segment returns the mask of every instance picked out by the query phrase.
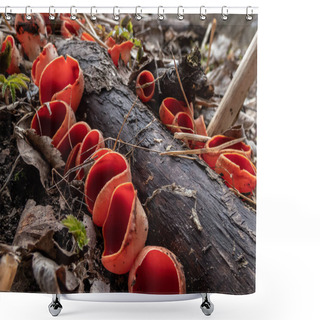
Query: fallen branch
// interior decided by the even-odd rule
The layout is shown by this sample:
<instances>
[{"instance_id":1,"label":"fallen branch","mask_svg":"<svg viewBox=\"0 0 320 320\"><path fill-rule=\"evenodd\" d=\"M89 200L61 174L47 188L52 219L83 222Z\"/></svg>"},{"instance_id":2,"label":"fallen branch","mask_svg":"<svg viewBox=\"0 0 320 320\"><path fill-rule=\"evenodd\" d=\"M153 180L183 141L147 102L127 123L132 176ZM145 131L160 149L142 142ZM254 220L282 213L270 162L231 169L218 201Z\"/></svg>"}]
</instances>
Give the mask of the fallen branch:
<instances>
[{"instance_id":1,"label":"fallen branch","mask_svg":"<svg viewBox=\"0 0 320 320\"><path fill-rule=\"evenodd\" d=\"M257 34L255 34L234 76L220 104L208 126L207 129L208 136L213 136L222 133L232 126L236 119L246 97L249 89L256 78L257 74Z\"/></svg>"},{"instance_id":2,"label":"fallen branch","mask_svg":"<svg viewBox=\"0 0 320 320\"><path fill-rule=\"evenodd\" d=\"M125 118L136 99L136 95L115 76L118 72L109 56L96 43L83 41L71 40L57 48L60 55L70 54L79 61L85 76L85 92L78 113L79 121L86 113L86 120L91 127L101 130L105 137L117 137L121 128L121 139L126 142L119 149L123 155L131 151L133 145L141 144L130 153L130 165L133 183L138 192L141 203L147 202L144 208L148 217L149 224L148 245L157 245L166 247L177 255L186 272L187 292L214 292L241 294L254 292L255 274L255 213L245 202L228 189L220 177L195 155L192 161L179 157L166 157L158 155L170 147L174 150L184 150L184 144L177 140L143 103L138 100L127 121L123 124ZM184 190L195 190L194 197L189 197L179 192L180 188ZM168 185L173 186L154 195L153 191ZM89 70L99 70L99 77L92 77ZM175 80L175 91L180 93L178 82ZM94 57L89 63L87 56ZM176 76L173 68L172 76ZM184 90L188 91L183 83ZM117 144L121 144L119 138ZM175 186L181 186L177 190ZM129 140L131 145L126 144Z\"/></svg>"}]
</instances>

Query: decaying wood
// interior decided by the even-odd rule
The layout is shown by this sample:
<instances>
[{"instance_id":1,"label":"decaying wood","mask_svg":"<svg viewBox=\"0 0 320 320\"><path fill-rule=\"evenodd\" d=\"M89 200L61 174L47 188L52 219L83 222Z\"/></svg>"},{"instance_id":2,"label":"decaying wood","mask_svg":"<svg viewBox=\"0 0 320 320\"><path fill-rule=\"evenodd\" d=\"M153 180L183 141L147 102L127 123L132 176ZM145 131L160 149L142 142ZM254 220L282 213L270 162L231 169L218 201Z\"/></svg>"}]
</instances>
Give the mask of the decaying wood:
<instances>
[{"instance_id":1,"label":"decaying wood","mask_svg":"<svg viewBox=\"0 0 320 320\"><path fill-rule=\"evenodd\" d=\"M255 289L255 212L225 186L224 182L202 161L195 156L192 160L182 158L158 155L168 149L180 150L185 147L180 141L173 139L172 135L156 118L147 107L138 100L122 129L116 150L124 154L128 154L135 188L147 214L149 223L148 245L164 246L176 254L184 267L187 285L187 292L209 292L241 294L253 293ZM100 129L105 137L117 137L125 117L136 99L135 94L123 85L116 69L106 51L95 43L72 40L57 45L59 53L71 55L79 61L85 77L85 91L77 117L87 121L92 128ZM99 76L92 77L96 69ZM128 144L139 145L138 149ZM157 150L149 153L148 149Z\"/></svg>"},{"instance_id":2,"label":"decaying wood","mask_svg":"<svg viewBox=\"0 0 320 320\"><path fill-rule=\"evenodd\" d=\"M208 135L211 136L222 133L232 126L236 119L247 95L249 89L257 76L257 34L255 34L228 88L217 110L209 124L207 131Z\"/></svg>"}]
</instances>

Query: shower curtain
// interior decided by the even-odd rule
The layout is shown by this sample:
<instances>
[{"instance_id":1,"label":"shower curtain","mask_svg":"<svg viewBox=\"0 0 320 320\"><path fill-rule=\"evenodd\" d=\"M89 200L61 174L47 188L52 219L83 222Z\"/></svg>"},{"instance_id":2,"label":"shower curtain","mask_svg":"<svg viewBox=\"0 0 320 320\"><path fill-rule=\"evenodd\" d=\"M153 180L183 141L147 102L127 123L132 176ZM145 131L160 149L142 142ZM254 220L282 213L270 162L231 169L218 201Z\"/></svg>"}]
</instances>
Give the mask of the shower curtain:
<instances>
[{"instance_id":1,"label":"shower curtain","mask_svg":"<svg viewBox=\"0 0 320 320\"><path fill-rule=\"evenodd\" d=\"M255 292L256 193L257 93L256 73L257 15L233 14L176 14L98 14L94 15L51 13L9 14L1 16L0 35L0 291L61 293L106 292L121 292L159 294L204 293L247 294Z\"/></svg>"}]
</instances>

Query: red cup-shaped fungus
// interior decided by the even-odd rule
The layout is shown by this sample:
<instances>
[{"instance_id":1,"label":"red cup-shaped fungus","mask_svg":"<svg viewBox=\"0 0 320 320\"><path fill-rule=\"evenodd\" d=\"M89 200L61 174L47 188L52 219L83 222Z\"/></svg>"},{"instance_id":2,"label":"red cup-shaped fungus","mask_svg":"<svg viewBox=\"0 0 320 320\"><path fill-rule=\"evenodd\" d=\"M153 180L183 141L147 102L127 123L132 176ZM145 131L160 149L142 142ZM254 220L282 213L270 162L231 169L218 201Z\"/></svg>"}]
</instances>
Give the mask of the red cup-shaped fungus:
<instances>
[{"instance_id":1,"label":"red cup-shaped fungus","mask_svg":"<svg viewBox=\"0 0 320 320\"><path fill-rule=\"evenodd\" d=\"M5 71L9 74L20 73L19 65L21 60L21 58L18 50L15 44L14 38L10 35L8 35L2 44L1 49L1 53L5 51L7 46L10 46L10 50L9 54L11 58L9 66L7 70Z\"/></svg>"},{"instance_id":2,"label":"red cup-shaped fungus","mask_svg":"<svg viewBox=\"0 0 320 320\"><path fill-rule=\"evenodd\" d=\"M172 123L172 127L169 129L173 132L179 132L190 133L194 133L193 122L190 116L185 112L180 112L176 114Z\"/></svg>"},{"instance_id":3,"label":"red cup-shaped fungus","mask_svg":"<svg viewBox=\"0 0 320 320\"><path fill-rule=\"evenodd\" d=\"M102 263L107 270L116 274L126 274L131 268L137 255L141 251L145 244L148 232L148 221L144 211L131 182L118 185L112 195L111 201L107 216L103 225L102 233L104 238L104 251L101 259Z\"/></svg>"},{"instance_id":4,"label":"red cup-shaped fungus","mask_svg":"<svg viewBox=\"0 0 320 320\"><path fill-rule=\"evenodd\" d=\"M107 153L111 152L112 150L108 148L101 148L99 149L92 154L90 158L95 160L96 161L101 157Z\"/></svg>"},{"instance_id":5,"label":"red cup-shaped fungus","mask_svg":"<svg viewBox=\"0 0 320 320\"><path fill-rule=\"evenodd\" d=\"M30 20L27 19L25 14L15 14L15 22L16 36L18 40L21 44L24 52L32 62L37 58L40 53L42 48L46 45L47 41L47 35L46 26L43 17L38 13L33 13Z\"/></svg>"},{"instance_id":6,"label":"red cup-shaped fungus","mask_svg":"<svg viewBox=\"0 0 320 320\"><path fill-rule=\"evenodd\" d=\"M81 36L81 40L86 41L90 41L95 42L95 40L89 33L85 32L83 32Z\"/></svg>"},{"instance_id":7,"label":"red cup-shaped fungus","mask_svg":"<svg viewBox=\"0 0 320 320\"><path fill-rule=\"evenodd\" d=\"M71 15L69 14L60 14L60 19L62 20L61 31L61 35L65 38L70 38L73 36L77 36L79 35L80 25L75 21L71 19ZM80 22L84 23L85 21L84 19L80 19Z\"/></svg>"},{"instance_id":8,"label":"red cup-shaped fungus","mask_svg":"<svg viewBox=\"0 0 320 320\"><path fill-rule=\"evenodd\" d=\"M239 153L243 153L249 160L251 156L251 147L242 142L239 142L219 151L220 152L206 153L202 154L202 159L209 165L211 169L215 170L216 162L221 153L233 153L231 152ZM206 142L205 147L206 148L210 148L217 147L221 145L230 141L234 140L234 138L225 136L223 135L216 135Z\"/></svg>"},{"instance_id":9,"label":"red cup-shaped fungus","mask_svg":"<svg viewBox=\"0 0 320 320\"><path fill-rule=\"evenodd\" d=\"M84 90L84 80L83 73L79 65L78 61L67 55L66 59L62 56L60 56L49 63L44 69L40 78L39 93L40 100L42 104L52 100L62 100L66 102L70 105L74 112L77 110Z\"/></svg>"},{"instance_id":10,"label":"red cup-shaped fungus","mask_svg":"<svg viewBox=\"0 0 320 320\"><path fill-rule=\"evenodd\" d=\"M235 153L222 153L216 162L215 171L222 176L226 183L227 187L233 187L241 193L248 194L252 193L256 186L256 169L252 162L248 158L241 154Z\"/></svg>"},{"instance_id":11,"label":"red cup-shaped fungus","mask_svg":"<svg viewBox=\"0 0 320 320\"><path fill-rule=\"evenodd\" d=\"M43 105L36 113L33 118L31 124L31 128L35 130L38 135L45 136L49 136L52 140L52 144L56 147L59 142L69 129L76 121L74 113L68 104L62 101L52 101L48 103Z\"/></svg>"},{"instance_id":12,"label":"red cup-shaped fungus","mask_svg":"<svg viewBox=\"0 0 320 320\"><path fill-rule=\"evenodd\" d=\"M131 174L128 162L121 154L114 152L109 152L97 160L90 169L85 183L85 200L87 205L88 211L92 213L93 217L93 222L98 226L102 226L106 218L112 194L115 188L120 184L131 181Z\"/></svg>"},{"instance_id":13,"label":"red cup-shaped fungus","mask_svg":"<svg viewBox=\"0 0 320 320\"><path fill-rule=\"evenodd\" d=\"M40 55L34 61L32 66L31 75L35 85L39 86L40 79L42 72L47 65L48 64L53 60L59 56L55 47L52 43L48 43L44 48Z\"/></svg>"},{"instance_id":14,"label":"red cup-shaped fungus","mask_svg":"<svg viewBox=\"0 0 320 320\"><path fill-rule=\"evenodd\" d=\"M66 161L68 157L70 152L77 144L82 142L85 137L91 129L89 125L85 122L81 121L76 123L68 130L68 131L60 141L57 146L57 148L60 152L64 161Z\"/></svg>"},{"instance_id":15,"label":"red cup-shaped fungus","mask_svg":"<svg viewBox=\"0 0 320 320\"><path fill-rule=\"evenodd\" d=\"M75 145L75 146L71 151L67 159L64 171L64 177L68 172L68 171L76 166L76 160L79 152L80 146L81 148L81 143L79 143ZM72 171L74 172L70 172L66 178L69 181L71 181L75 179L76 177L77 171Z\"/></svg>"},{"instance_id":16,"label":"red cup-shaped fungus","mask_svg":"<svg viewBox=\"0 0 320 320\"><path fill-rule=\"evenodd\" d=\"M154 78L153 74L149 71L145 70L138 75L136 82L136 93L138 97L139 97L141 101L146 102L150 101L154 94L155 87ZM149 85L146 84L150 83L149 84Z\"/></svg>"},{"instance_id":17,"label":"red cup-shaped fungus","mask_svg":"<svg viewBox=\"0 0 320 320\"><path fill-rule=\"evenodd\" d=\"M121 57L125 65L130 61L131 55L131 50L134 45L131 41L127 41L120 44L116 44L111 48L108 49L108 52L111 57L112 60L116 67L118 67L119 58Z\"/></svg>"},{"instance_id":18,"label":"red cup-shaped fungus","mask_svg":"<svg viewBox=\"0 0 320 320\"><path fill-rule=\"evenodd\" d=\"M185 112L191 117L193 116L187 106L182 102L177 100L177 99L170 97L168 97L163 100L159 109L159 117L163 124L168 125L172 125L175 115L180 112Z\"/></svg>"},{"instance_id":19,"label":"red cup-shaped fungus","mask_svg":"<svg viewBox=\"0 0 320 320\"><path fill-rule=\"evenodd\" d=\"M89 131L83 140L76 160L76 166L78 166L82 164L97 150L105 147L104 140L102 134L99 130L95 129L94 129L90 131ZM83 179L85 174L83 168L81 168L77 174L77 179L82 180Z\"/></svg>"},{"instance_id":20,"label":"red cup-shaped fungus","mask_svg":"<svg viewBox=\"0 0 320 320\"><path fill-rule=\"evenodd\" d=\"M134 293L157 294L184 294L186 291L185 275L184 274L183 267L174 254L166 248L154 246L147 246L142 249L135 261L129 273L128 286L129 292Z\"/></svg>"},{"instance_id":21,"label":"red cup-shaped fungus","mask_svg":"<svg viewBox=\"0 0 320 320\"><path fill-rule=\"evenodd\" d=\"M113 39L115 38L109 37L108 37L106 41L105 40L105 44L109 47L107 48L112 48L116 43L117 42Z\"/></svg>"}]
</instances>

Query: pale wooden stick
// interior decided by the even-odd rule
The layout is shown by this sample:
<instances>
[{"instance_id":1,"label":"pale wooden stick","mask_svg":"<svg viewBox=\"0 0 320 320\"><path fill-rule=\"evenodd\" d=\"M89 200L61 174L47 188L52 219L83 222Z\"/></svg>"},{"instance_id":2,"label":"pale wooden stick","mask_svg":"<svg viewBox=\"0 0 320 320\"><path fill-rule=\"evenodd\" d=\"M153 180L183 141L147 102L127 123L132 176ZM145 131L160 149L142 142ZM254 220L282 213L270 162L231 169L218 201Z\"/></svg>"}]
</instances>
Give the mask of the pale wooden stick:
<instances>
[{"instance_id":1,"label":"pale wooden stick","mask_svg":"<svg viewBox=\"0 0 320 320\"><path fill-rule=\"evenodd\" d=\"M218 153L220 150L228 148L230 146L243 141L245 139L243 138L238 138L240 139L235 139L227 142L216 147L208 148L181 150L172 151L164 152L160 153L160 155L164 155L175 156L179 155L198 154L210 153L213 154ZM239 153L243 153L242 151L238 150L236 151Z\"/></svg>"},{"instance_id":2,"label":"pale wooden stick","mask_svg":"<svg viewBox=\"0 0 320 320\"><path fill-rule=\"evenodd\" d=\"M207 63L206 66L205 73L207 73L209 69L209 63L211 52L211 48L213 40L213 38L216 28L216 26L217 22L215 17L212 22L211 32L210 36L210 40L209 44L208 53Z\"/></svg>"},{"instance_id":3,"label":"pale wooden stick","mask_svg":"<svg viewBox=\"0 0 320 320\"><path fill-rule=\"evenodd\" d=\"M96 42L106 49L108 49L107 45L103 42L85 26L77 19L75 21L79 24L81 28L82 28L96 40Z\"/></svg>"},{"instance_id":4,"label":"pale wooden stick","mask_svg":"<svg viewBox=\"0 0 320 320\"><path fill-rule=\"evenodd\" d=\"M206 142L212 138L210 137L196 134L180 132L176 132L175 134L174 132L174 138L177 139L185 139L189 140L202 142Z\"/></svg>"},{"instance_id":5,"label":"pale wooden stick","mask_svg":"<svg viewBox=\"0 0 320 320\"><path fill-rule=\"evenodd\" d=\"M83 15L92 33L93 34L97 37L98 37L95 31L91 22L87 16L88 15L84 14Z\"/></svg>"},{"instance_id":6,"label":"pale wooden stick","mask_svg":"<svg viewBox=\"0 0 320 320\"><path fill-rule=\"evenodd\" d=\"M208 136L212 136L224 132L234 123L246 97L249 89L257 76L257 34L255 34L234 76L218 108L207 129Z\"/></svg>"},{"instance_id":7,"label":"pale wooden stick","mask_svg":"<svg viewBox=\"0 0 320 320\"><path fill-rule=\"evenodd\" d=\"M18 265L19 264L18 260L13 254L9 253L6 254L1 257L0 262L0 291L10 291L13 282L17 271Z\"/></svg>"}]
</instances>

